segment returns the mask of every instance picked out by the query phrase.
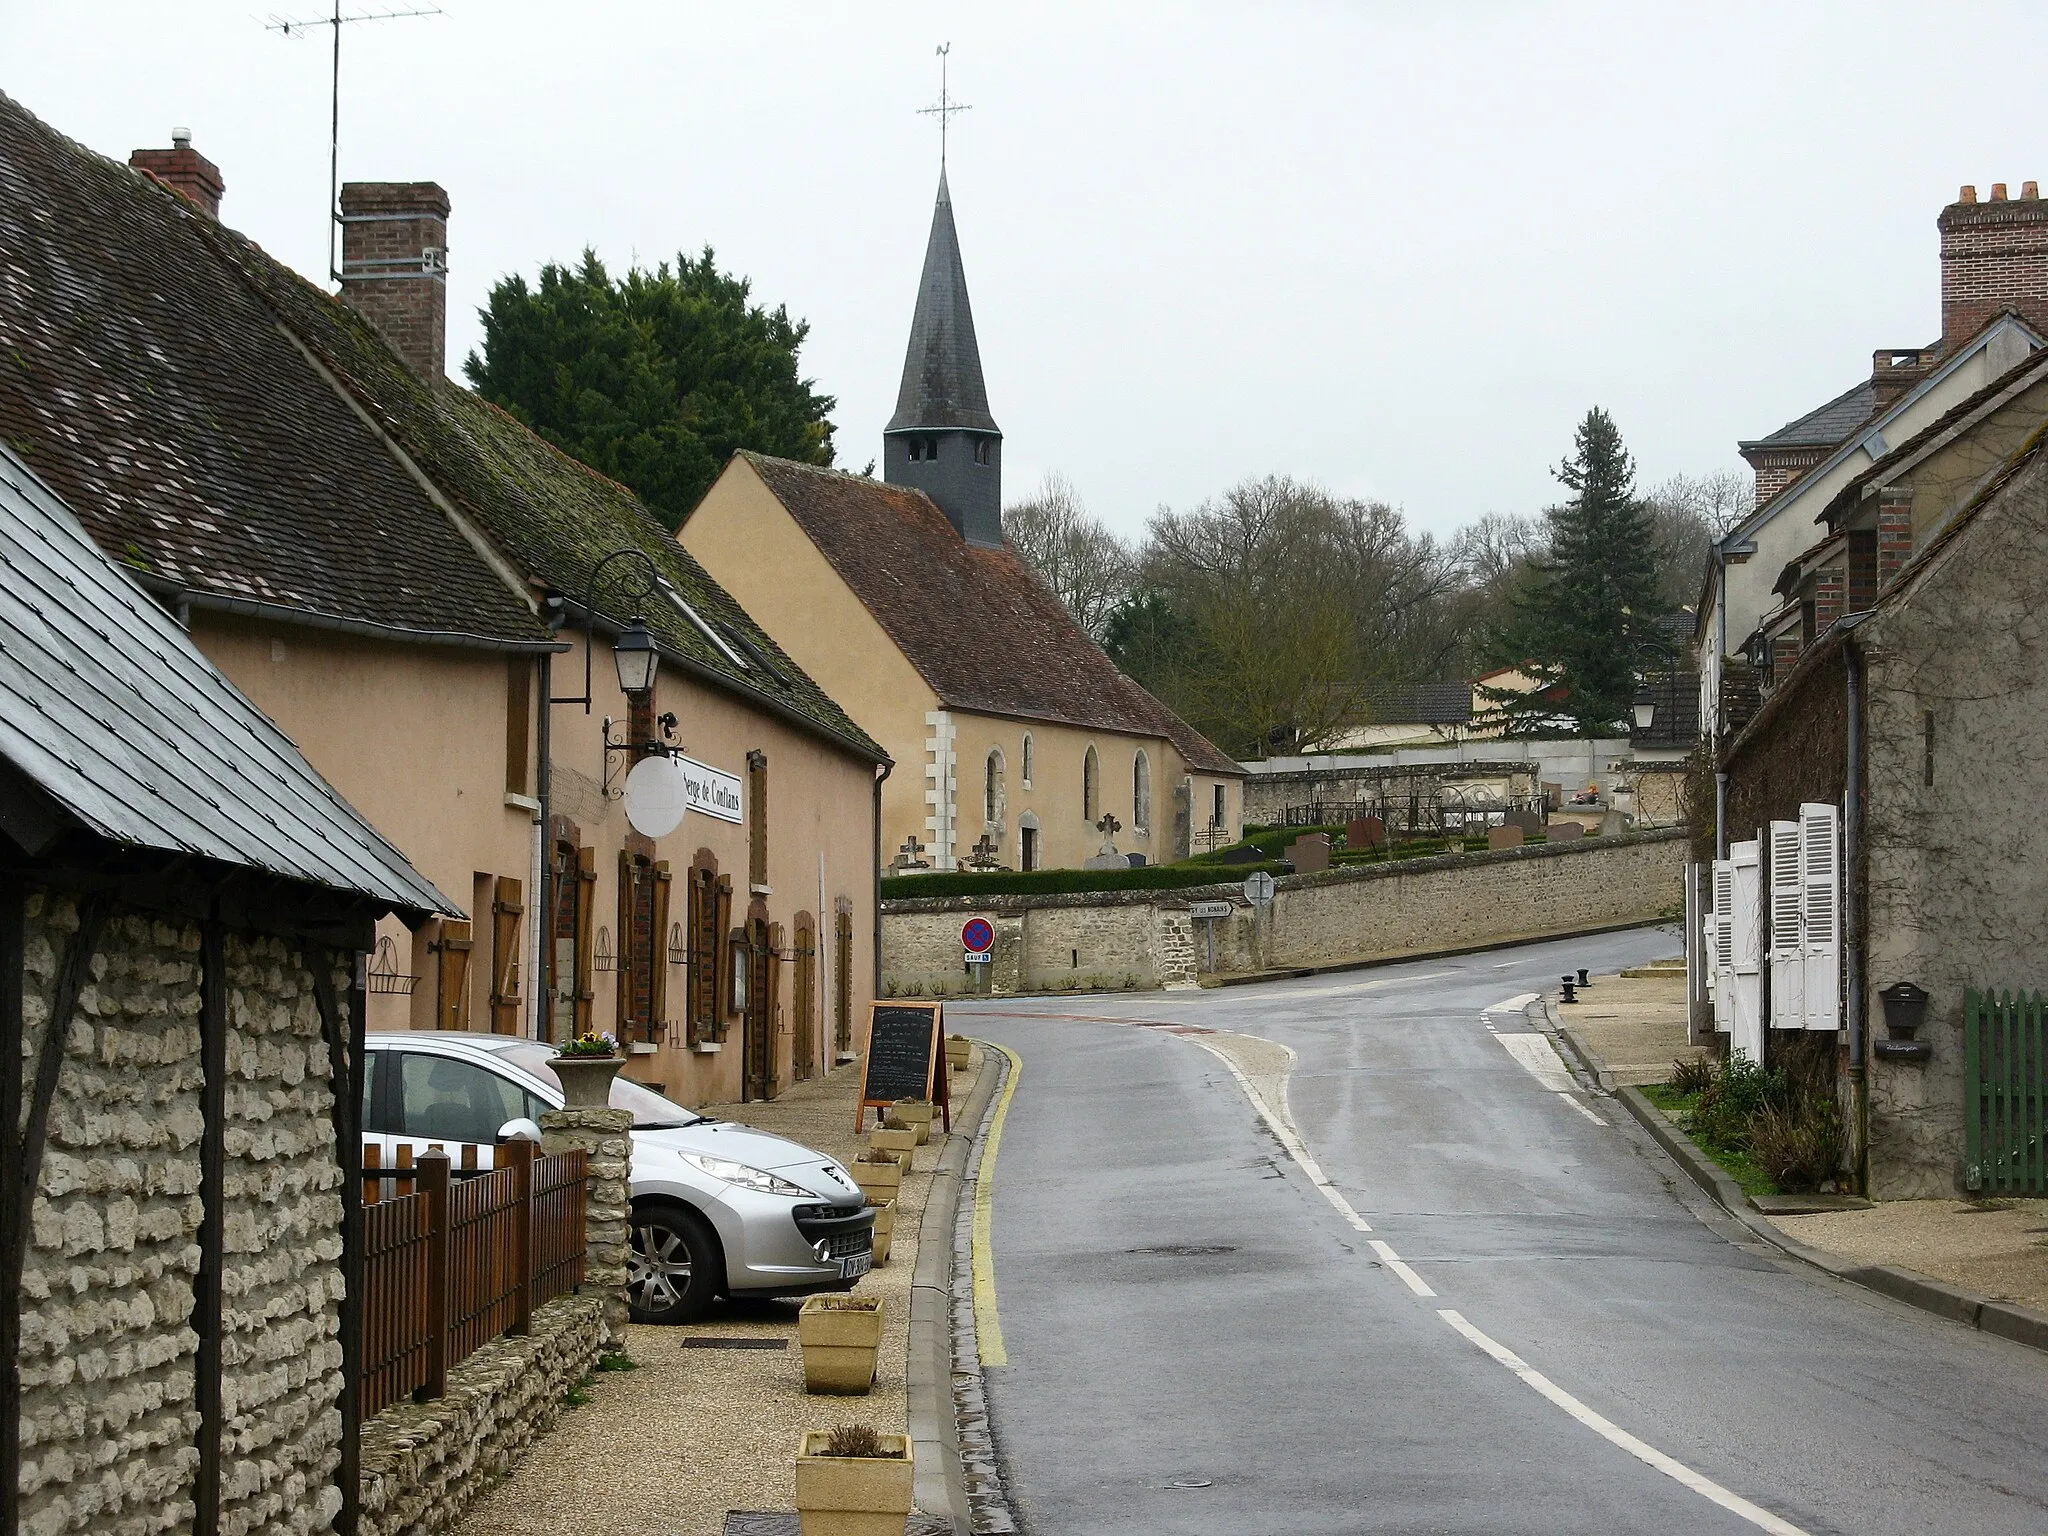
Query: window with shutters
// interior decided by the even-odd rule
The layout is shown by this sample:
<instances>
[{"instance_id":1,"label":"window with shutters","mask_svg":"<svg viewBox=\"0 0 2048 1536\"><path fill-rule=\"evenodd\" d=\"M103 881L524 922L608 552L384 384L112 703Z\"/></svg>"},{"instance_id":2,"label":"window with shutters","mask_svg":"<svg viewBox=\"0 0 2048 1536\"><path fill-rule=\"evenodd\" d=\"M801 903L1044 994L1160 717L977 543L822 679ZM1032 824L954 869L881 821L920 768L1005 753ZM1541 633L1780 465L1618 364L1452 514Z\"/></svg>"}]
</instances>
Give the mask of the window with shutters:
<instances>
[{"instance_id":1,"label":"window with shutters","mask_svg":"<svg viewBox=\"0 0 2048 1536\"><path fill-rule=\"evenodd\" d=\"M1804 1028L1802 896L1803 885L1799 822L1772 821L1768 830L1770 1026L1776 1029Z\"/></svg>"},{"instance_id":2,"label":"window with shutters","mask_svg":"<svg viewBox=\"0 0 2048 1536\"><path fill-rule=\"evenodd\" d=\"M1841 1027L1840 932L1841 881L1838 807L1823 802L1801 805L1800 860L1802 878L1803 984L1805 1023L1808 1029L1831 1030Z\"/></svg>"},{"instance_id":3,"label":"window with shutters","mask_svg":"<svg viewBox=\"0 0 2048 1536\"><path fill-rule=\"evenodd\" d=\"M657 928L663 903L659 894L665 883L651 859L621 850L619 872L619 912L617 1008L617 1036L622 1043L630 1037L651 1041L658 1027L659 990L666 976L665 926Z\"/></svg>"},{"instance_id":4,"label":"window with shutters","mask_svg":"<svg viewBox=\"0 0 2048 1536\"><path fill-rule=\"evenodd\" d=\"M1761 1015L1761 934L1760 845L1755 839L1730 845L1732 872L1730 921L1732 931L1731 1050L1740 1050L1757 1063L1764 1062L1764 1021Z\"/></svg>"},{"instance_id":5,"label":"window with shutters","mask_svg":"<svg viewBox=\"0 0 2048 1536\"><path fill-rule=\"evenodd\" d=\"M689 1043L710 1042L720 1034L717 1002L718 942L718 879L716 858L707 850L700 848L688 872L685 920L687 958L685 1021Z\"/></svg>"}]
</instances>

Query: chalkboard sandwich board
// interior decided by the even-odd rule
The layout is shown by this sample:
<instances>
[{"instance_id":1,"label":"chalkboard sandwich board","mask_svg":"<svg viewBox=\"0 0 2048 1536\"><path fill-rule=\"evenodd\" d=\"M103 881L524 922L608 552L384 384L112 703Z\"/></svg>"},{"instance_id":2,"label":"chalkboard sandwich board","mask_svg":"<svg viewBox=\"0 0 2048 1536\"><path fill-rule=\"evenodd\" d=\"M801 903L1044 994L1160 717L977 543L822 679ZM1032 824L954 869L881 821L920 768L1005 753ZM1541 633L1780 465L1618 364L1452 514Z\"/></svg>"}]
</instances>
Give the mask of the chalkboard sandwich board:
<instances>
[{"instance_id":1,"label":"chalkboard sandwich board","mask_svg":"<svg viewBox=\"0 0 2048 1536\"><path fill-rule=\"evenodd\" d=\"M886 1108L900 1100L930 1101L942 1112L944 1130L951 1131L947 1074L941 1067L944 1034L942 1005L937 1002L873 1002L870 1006L867 1034L862 1055L862 1094L856 1117L856 1131L863 1127L869 1107Z\"/></svg>"}]
</instances>

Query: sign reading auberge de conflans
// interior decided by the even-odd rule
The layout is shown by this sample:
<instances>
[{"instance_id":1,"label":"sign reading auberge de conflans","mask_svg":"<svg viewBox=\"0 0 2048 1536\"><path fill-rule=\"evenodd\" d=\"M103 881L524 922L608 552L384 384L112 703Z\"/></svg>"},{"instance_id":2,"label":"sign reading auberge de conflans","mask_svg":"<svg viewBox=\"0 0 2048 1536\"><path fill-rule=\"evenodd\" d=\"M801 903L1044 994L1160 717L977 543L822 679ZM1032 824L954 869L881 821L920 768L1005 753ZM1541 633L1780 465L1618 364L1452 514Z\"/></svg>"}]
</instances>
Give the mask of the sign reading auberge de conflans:
<instances>
[{"instance_id":1,"label":"sign reading auberge de conflans","mask_svg":"<svg viewBox=\"0 0 2048 1536\"><path fill-rule=\"evenodd\" d=\"M691 811L736 824L744 821L741 779L737 777L679 754L675 760L681 772Z\"/></svg>"}]
</instances>

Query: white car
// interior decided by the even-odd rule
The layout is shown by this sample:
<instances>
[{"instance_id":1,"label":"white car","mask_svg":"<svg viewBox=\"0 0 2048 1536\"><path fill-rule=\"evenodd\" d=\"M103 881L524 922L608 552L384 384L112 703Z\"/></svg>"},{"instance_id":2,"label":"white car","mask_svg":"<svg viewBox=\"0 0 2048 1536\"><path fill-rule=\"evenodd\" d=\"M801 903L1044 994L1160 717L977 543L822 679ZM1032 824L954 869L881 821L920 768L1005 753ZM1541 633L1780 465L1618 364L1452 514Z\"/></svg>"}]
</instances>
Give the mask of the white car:
<instances>
[{"instance_id":1,"label":"white car","mask_svg":"<svg viewBox=\"0 0 2048 1536\"><path fill-rule=\"evenodd\" d=\"M632 1240L628 1294L634 1321L675 1324L696 1319L717 1295L793 1295L848 1288L871 1267L874 1214L844 1166L827 1156L780 1137L698 1114L622 1077L614 1082L610 1105L633 1113ZM364 1146L378 1148L380 1166L394 1168L401 1147L417 1156L436 1143L460 1161L462 1144L476 1145L478 1168L489 1168L496 1144L509 1138L539 1139L538 1116L562 1105L562 1090L549 1064L556 1048L517 1037L457 1032L406 1032L369 1034L362 1119Z\"/></svg>"}]
</instances>

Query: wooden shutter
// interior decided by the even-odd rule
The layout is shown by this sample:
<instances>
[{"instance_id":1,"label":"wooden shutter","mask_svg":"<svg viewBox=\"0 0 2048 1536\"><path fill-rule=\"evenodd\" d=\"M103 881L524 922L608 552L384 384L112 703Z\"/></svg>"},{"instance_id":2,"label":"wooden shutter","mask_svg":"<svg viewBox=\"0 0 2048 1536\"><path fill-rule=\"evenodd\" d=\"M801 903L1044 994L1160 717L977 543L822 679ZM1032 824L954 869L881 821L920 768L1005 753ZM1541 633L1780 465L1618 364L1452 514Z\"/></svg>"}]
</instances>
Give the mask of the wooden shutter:
<instances>
[{"instance_id":1,"label":"wooden shutter","mask_svg":"<svg viewBox=\"0 0 2048 1536\"><path fill-rule=\"evenodd\" d=\"M651 893L652 913L650 926L651 940L650 1010L648 1022L651 1038L667 1023L667 994L668 956L666 951L672 880L669 864L663 861L652 865L653 889Z\"/></svg>"},{"instance_id":2,"label":"wooden shutter","mask_svg":"<svg viewBox=\"0 0 2048 1536\"><path fill-rule=\"evenodd\" d=\"M1719 1033L1729 1033L1732 1028L1733 990L1733 865L1729 859L1717 859L1712 862L1711 912L1709 933L1715 1029Z\"/></svg>"},{"instance_id":3,"label":"wooden shutter","mask_svg":"<svg viewBox=\"0 0 2048 1536\"><path fill-rule=\"evenodd\" d=\"M733 1011L733 971L732 880L729 875L720 875L716 881L712 916L715 945L713 1007L717 1040L724 1041L728 1031L728 1020Z\"/></svg>"},{"instance_id":4,"label":"wooden shutter","mask_svg":"<svg viewBox=\"0 0 2048 1536\"><path fill-rule=\"evenodd\" d=\"M1840 1027L1840 938L1841 874L1839 852L1839 811L1833 804L1809 803L1801 805L1800 856L1804 942L1802 956L1805 1028L1832 1031Z\"/></svg>"},{"instance_id":5,"label":"wooden shutter","mask_svg":"<svg viewBox=\"0 0 2048 1536\"><path fill-rule=\"evenodd\" d=\"M1770 1028L1795 1029L1804 1028L1802 905L1802 869L1799 822L1772 821L1769 826L1769 917Z\"/></svg>"},{"instance_id":6,"label":"wooden shutter","mask_svg":"<svg viewBox=\"0 0 2048 1536\"><path fill-rule=\"evenodd\" d=\"M749 880L752 887L766 886L768 880L768 804L767 759L764 753L757 750L749 753L746 760L748 775L748 806Z\"/></svg>"},{"instance_id":7,"label":"wooden shutter","mask_svg":"<svg viewBox=\"0 0 2048 1536\"><path fill-rule=\"evenodd\" d=\"M592 977L593 961L593 935L596 874L594 848L578 848L578 883L576 921L576 971L574 1001L574 1028L579 1036L591 1033L594 992Z\"/></svg>"},{"instance_id":8,"label":"wooden shutter","mask_svg":"<svg viewBox=\"0 0 2048 1536\"><path fill-rule=\"evenodd\" d=\"M432 945L437 955L437 984L436 1027L443 1030L462 1030L468 1028L468 968L472 946L472 926L470 922L444 919L441 925L440 937Z\"/></svg>"},{"instance_id":9,"label":"wooden shutter","mask_svg":"<svg viewBox=\"0 0 2048 1536\"><path fill-rule=\"evenodd\" d=\"M1761 934L1760 846L1758 840L1748 840L1729 847L1733 867L1731 920L1733 945L1733 977L1731 1023L1731 1049L1743 1051L1754 1062L1763 1063L1763 1026L1760 1005L1762 955Z\"/></svg>"},{"instance_id":10,"label":"wooden shutter","mask_svg":"<svg viewBox=\"0 0 2048 1536\"><path fill-rule=\"evenodd\" d=\"M689 958L686 976L687 1001L686 1010L687 1039L690 1044L713 1041L718 1033L718 962L719 938L716 862L706 849L700 851L690 870L686 909Z\"/></svg>"},{"instance_id":11,"label":"wooden shutter","mask_svg":"<svg viewBox=\"0 0 2048 1536\"><path fill-rule=\"evenodd\" d=\"M836 1012L833 1035L835 1055L850 1054L852 1047L851 1035L853 947L852 918L850 903L842 896L836 905L834 955Z\"/></svg>"},{"instance_id":12,"label":"wooden shutter","mask_svg":"<svg viewBox=\"0 0 2048 1536\"><path fill-rule=\"evenodd\" d=\"M504 1034L519 1034L520 936L523 912L523 887L520 879L500 876L495 879L492 912L493 945L490 1002L492 1032Z\"/></svg>"},{"instance_id":13,"label":"wooden shutter","mask_svg":"<svg viewBox=\"0 0 2048 1536\"><path fill-rule=\"evenodd\" d=\"M795 1080L806 1080L815 1075L818 1037L816 974L817 941L815 921L808 912L799 912L794 919L795 971L792 1011L793 1028L792 1075Z\"/></svg>"}]
</instances>

